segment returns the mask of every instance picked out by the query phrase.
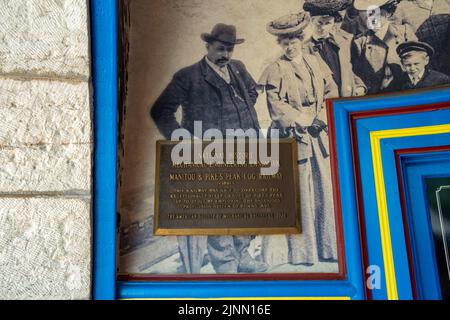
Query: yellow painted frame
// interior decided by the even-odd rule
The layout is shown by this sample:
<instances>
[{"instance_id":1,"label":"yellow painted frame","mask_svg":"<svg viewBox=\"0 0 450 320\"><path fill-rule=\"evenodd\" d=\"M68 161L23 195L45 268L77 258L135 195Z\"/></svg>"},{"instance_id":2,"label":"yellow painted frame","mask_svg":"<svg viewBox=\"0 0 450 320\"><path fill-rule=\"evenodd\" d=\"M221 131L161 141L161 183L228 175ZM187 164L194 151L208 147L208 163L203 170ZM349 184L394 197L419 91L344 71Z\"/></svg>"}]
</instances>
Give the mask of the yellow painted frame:
<instances>
[{"instance_id":1,"label":"yellow painted frame","mask_svg":"<svg viewBox=\"0 0 450 320\"><path fill-rule=\"evenodd\" d=\"M417 127L390 130L374 131L370 132L370 137L375 186L381 239L386 282L387 294L389 300L398 300L398 295L392 246L391 236L389 222L389 214L387 206L387 202L381 151L381 139L397 138L432 135L450 133L450 124L441 125Z\"/></svg>"}]
</instances>

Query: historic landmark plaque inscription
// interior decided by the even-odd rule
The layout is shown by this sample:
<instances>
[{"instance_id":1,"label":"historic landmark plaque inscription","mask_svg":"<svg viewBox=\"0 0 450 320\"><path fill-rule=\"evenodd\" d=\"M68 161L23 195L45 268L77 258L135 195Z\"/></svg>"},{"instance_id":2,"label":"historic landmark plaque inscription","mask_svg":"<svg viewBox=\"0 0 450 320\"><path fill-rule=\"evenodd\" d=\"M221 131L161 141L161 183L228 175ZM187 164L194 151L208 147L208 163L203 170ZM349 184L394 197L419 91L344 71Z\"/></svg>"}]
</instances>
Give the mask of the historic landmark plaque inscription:
<instances>
[{"instance_id":1,"label":"historic landmark plaque inscription","mask_svg":"<svg viewBox=\"0 0 450 320\"><path fill-rule=\"evenodd\" d=\"M172 150L177 146L177 142L157 141L157 156L154 226L154 235L244 235L267 234L293 234L301 232L300 219L299 181L296 143L294 139L279 140L279 156L269 164L260 160L261 148L265 148L269 155L272 146L270 140L259 140L257 149L249 148L250 141L245 142L245 151L240 151L235 141L233 155L234 159L233 163L226 162L226 157L231 154L225 150L222 154L214 153L218 158L223 157L224 161L220 163L205 160L194 163L173 163ZM203 155L209 143L196 142L201 146L192 148L191 154ZM272 164L276 164L277 170L268 175L263 169L273 168Z\"/></svg>"}]
</instances>

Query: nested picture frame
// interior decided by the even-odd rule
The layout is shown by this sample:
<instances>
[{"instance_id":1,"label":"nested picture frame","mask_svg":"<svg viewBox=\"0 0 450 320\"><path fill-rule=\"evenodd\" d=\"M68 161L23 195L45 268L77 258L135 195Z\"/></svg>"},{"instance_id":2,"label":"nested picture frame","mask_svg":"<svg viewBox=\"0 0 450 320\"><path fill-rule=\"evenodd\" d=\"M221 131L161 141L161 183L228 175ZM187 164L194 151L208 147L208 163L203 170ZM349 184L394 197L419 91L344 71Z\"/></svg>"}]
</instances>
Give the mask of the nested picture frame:
<instances>
[{"instance_id":1,"label":"nested picture frame","mask_svg":"<svg viewBox=\"0 0 450 320\"><path fill-rule=\"evenodd\" d=\"M449 250L450 246L449 242L450 238L450 234L448 226L448 216L450 212L449 208L450 198L450 176L447 172L426 176L422 178L422 185L425 186L423 191L426 195L426 211L429 224L432 230L432 245L435 259L432 264L438 272L430 273L434 278L434 283L438 283L440 294L437 299L441 299L446 300L450 299L450 254ZM448 160L444 165L449 166Z\"/></svg>"},{"instance_id":2,"label":"nested picture frame","mask_svg":"<svg viewBox=\"0 0 450 320\"><path fill-rule=\"evenodd\" d=\"M127 49L126 45L117 50L117 30L129 13L121 11L123 7L119 6L120 20L117 15L116 1L91 1L92 51L93 65L95 141L94 254L94 298L99 299L132 298L194 298L261 297L355 299L376 298L411 298L411 279L400 278L397 292L389 287L383 287L375 293L367 289L366 283L367 251L378 250L370 246L365 252L364 232L358 212L358 195L354 169L355 161L351 156L354 143L349 115L352 111L375 110L413 107L422 104L438 104L449 100L449 88L443 88L420 92L411 92L403 95L390 95L357 99L341 99L328 102L328 117L330 132L330 150L334 196L341 227L339 250L342 263L339 267L338 277L325 278L319 281L294 281L288 277L284 278L270 277L252 281L248 278L222 279L190 279L196 281L188 281L182 278L162 279L162 281L143 279L137 282L129 281L117 281L116 274L117 270L116 263L117 256L116 229L118 221L116 213L117 161L117 146L123 141L116 137L122 121L117 116L117 112L123 106L117 100L117 91L121 100L123 82L117 82L117 73L122 79L127 77L126 64L126 55L122 49ZM398 238L405 235L400 232Z\"/></svg>"},{"instance_id":3,"label":"nested picture frame","mask_svg":"<svg viewBox=\"0 0 450 320\"><path fill-rule=\"evenodd\" d=\"M448 299L449 290L448 271L448 259L446 255L445 240L445 223L443 226L443 220L433 217L433 209L438 210L436 202L436 208L432 208L429 195L436 201L436 190L431 187L437 182L444 182L448 183L450 175L450 145L419 148L401 149L395 151L396 161L403 218L405 222L405 235L407 240L413 296L416 299L427 299L431 300Z\"/></svg>"},{"instance_id":4,"label":"nested picture frame","mask_svg":"<svg viewBox=\"0 0 450 320\"><path fill-rule=\"evenodd\" d=\"M416 294L417 282L413 275L412 266L413 262L409 242L408 222L401 210L401 199L399 195L397 177L403 175L396 168L396 153L408 148L419 147L439 148L448 145L448 109L449 87L418 92L410 92L404 95L388 95L369 98L328 101L328 111L334 116L333 131L336 135L336 144L345 154L338 159L341 188L343 184L347 190L354 190L354 196L351 192L342 201L342 206L358 214L363 270L375 265L380 268L383 278L380 290L366 290L366 297L376 299L402 299L425 298ZM352 154L352 158L348 159L346 153ZM363 99L365 104L358 104ZM430 232L424 228L423 233Z\"/></svg>"}]
</instances>

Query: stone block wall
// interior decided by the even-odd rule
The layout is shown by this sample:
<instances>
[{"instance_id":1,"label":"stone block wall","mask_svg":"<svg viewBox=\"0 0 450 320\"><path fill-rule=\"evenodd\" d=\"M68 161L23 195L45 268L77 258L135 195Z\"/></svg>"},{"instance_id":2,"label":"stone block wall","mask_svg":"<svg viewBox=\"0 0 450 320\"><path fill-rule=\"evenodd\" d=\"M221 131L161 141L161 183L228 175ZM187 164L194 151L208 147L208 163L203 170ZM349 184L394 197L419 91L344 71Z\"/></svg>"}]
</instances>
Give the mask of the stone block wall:
<instances>
[{"instance_id":1,"label":"stone block wall","mask_svg":"<svg viewBox=\"0 0 450 320\"><path fill-rule=\"evenodd\" d=\"M0 0L0 299L89 299L91 295L91 182L93 139L90 76L89 27L89 0Z\"/></svg>"}]
</instances>

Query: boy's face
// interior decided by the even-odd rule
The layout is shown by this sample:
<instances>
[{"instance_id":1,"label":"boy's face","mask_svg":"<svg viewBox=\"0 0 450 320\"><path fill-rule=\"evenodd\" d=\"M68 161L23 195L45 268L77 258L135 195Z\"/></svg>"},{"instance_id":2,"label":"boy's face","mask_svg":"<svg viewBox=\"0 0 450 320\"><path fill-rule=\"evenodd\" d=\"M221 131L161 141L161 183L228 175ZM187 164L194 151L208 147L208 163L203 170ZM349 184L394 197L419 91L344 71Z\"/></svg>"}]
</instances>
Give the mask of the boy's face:
<instances>
[{"instance_id":1,"label":"boy's face","mask_svg":"<svg viewBox=\"0 0 450 320\"><path fill-rule=\"evenodd\" d=\"M333 28L335 24L335 18L331 16L313 16L311 19L312 24L313 28L313 34L316 39L325 38L327 38L333 29Z\"/></svg>"},{"instance_id":2,"label":"boy's face","mask_svg":"<svg viewBox=\"0 0 450 320\"><path fill-rule=\"evenodd\" d=\"M407 74L413 77L415 77L419 76L428 64L429 62L429 58L427 53L423 52L412 52L407 56L403 58L402 59L402 63L403 67Z\"/></svg>"}]
</instances>

